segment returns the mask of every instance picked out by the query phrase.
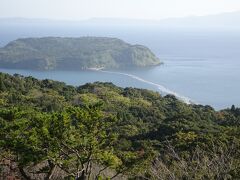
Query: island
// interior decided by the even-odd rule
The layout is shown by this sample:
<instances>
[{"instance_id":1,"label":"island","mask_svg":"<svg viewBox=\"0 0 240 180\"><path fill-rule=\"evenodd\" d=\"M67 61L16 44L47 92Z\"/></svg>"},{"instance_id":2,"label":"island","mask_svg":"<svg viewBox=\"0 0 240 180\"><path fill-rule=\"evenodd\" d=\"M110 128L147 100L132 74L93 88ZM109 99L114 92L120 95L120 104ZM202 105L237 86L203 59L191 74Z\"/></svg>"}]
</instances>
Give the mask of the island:
<instances>
[{"instance_id":1,"label":"island","mask_svg":"<svg viewBox=\"0 0 240 180\"><path fill-rule=\"evenodd\" d=\"M44 37L42 38L28 38L18 39L9 43L4 47L0 49L0 64L1 68L25 69L38 70L78 70L96 68L108 68L115 69L137 67L146 67L159 65L160 61L149 48L141 45L131 45L117 38L97 37L64 38L62 37Z\"/></svg>"}]
</instances>

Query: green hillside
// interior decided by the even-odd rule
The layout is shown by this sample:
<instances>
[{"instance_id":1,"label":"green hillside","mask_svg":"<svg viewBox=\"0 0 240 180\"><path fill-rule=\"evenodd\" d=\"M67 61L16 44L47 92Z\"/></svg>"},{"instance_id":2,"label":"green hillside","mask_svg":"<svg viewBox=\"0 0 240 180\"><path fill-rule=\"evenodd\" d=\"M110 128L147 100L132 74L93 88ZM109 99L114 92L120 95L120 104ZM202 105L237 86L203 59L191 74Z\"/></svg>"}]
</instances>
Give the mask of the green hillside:
<instances>
[{"instance_id":1,"label":"green hillside","mask_svg":"<svg viewBox=\"0 0 240 180\"><path fill-rule=\"evenodd\" d=\"M0 160L9 159L14 165L11 171L24 179L66 179L110 179L114 178L125 179L240 179L240 109L233 106L227 110L215 111L211 106L193 105L188 105L178 100L174 96L168 95L163 97L159 93L143 89L117 87L111 83L102 83L98 82L77 87L69 86L64 83L50 80L38 80L32 77L25 77L18 75L11 76L0 72ZM0 164L0 174L5 170Z\"/></svg>"},{"instance_id":2,"label":"green hillside","mask_svg":"<svg viewBox=\"0 0 240 180\"><path fill-rule=\"evenodd\" d=\"M115 38L93 37L70 38L48 37L43 38L33 38L19 39L11 42L3 48L0 48L0 66L3 68L32 69L43 70L52 70L56 69L63 70L78 70L88 68L97 68L101 67L108 68L142 67L158 65L160 62L158 58L146 47L139 45L131 45L121 40Z\"/></svg>"}]
</instances>

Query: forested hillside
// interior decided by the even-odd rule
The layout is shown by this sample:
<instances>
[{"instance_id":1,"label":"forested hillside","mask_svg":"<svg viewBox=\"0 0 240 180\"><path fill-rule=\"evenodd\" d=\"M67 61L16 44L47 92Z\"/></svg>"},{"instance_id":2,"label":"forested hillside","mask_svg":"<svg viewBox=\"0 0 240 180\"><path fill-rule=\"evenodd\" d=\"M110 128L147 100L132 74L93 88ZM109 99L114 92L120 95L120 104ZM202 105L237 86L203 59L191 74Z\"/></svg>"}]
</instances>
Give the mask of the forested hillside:
<instances>
[{"instance_id":1,"label":"forested hillside","mask_svg":"<svg viewBox=\"0 0 240 180\"><path fill-rule=\"evenodd\" d=\"M52 37L46 37L42 38L31 38L19 39L11 42L4 47L0 49L0 66L4 68L30 69L39 70L79 70L87 68L97 68L101 67L108 68L145 67L158 65L160 61L147 47L139 45L131 45L119 39L114 38L94 37L68 38Z\"/></svg>"},{"instance_id":2,"label":"forested hillside","mask_svg":"<svg viewBox=\"0 0 240 180\"><path fill-rule=\"evenodd\" d=\"M24 77L20 75L11 76L0 72L0 154L1 162L0 169L2 176L7 173L25 179L75 179L112 179L116 178L123 179L240 179L240 109L233 106L227 110L215 111L211 106L193 105L188 105L178 100L173 95L162 96L157 92L142 89L117 87L111 83L104 83L98 82L77 87L69 86L64 83L50 80L38 80L32 77Z\"/></svg>"}]
</instances>

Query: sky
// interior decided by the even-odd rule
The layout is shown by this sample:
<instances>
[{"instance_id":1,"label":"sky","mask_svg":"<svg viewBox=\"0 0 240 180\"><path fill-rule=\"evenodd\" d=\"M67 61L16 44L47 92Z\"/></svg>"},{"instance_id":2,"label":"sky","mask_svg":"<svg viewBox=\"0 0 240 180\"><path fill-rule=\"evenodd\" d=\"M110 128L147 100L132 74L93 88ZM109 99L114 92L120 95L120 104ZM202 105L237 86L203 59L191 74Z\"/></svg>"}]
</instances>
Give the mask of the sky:
<instances>
[{"instance_id":1,"label":"sky","mask_svg":"<svg viewBox=\"0 0 240 180\"><path fill-rule=\"evenodd\" d=\"M191 16L195 15L199 16L211 14L217 14L225 12L240 11L240 0L0 0L0 18L11 17L36 18L65 20L81 20L95 18L111 18L144 19L158 20L166 18Z\"/></svg>"}]
</instances>

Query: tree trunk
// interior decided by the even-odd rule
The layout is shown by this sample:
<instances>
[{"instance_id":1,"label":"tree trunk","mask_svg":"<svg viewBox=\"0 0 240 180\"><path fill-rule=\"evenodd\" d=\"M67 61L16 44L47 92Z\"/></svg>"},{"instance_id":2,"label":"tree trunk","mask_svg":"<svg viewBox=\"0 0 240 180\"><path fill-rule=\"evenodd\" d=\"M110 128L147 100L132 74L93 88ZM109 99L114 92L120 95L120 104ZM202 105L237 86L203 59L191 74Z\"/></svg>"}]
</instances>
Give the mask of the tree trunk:
<instances>
[{"instance_id":1,"label":"tree trunk","mask_svg":"<svg viewBox=\"0 0 240 180\"><path fill-rule=\"evenodd\" d=\"M83 170L81 174L81 176L77 177L76 180L86 180L87 178L86 173L85 175L85 170Z\"/></svg>"},{"instance_id":2,"label":"tree trunk","mask_svg":"<svg viewBox=\"0 0 240 180\"><path fill-rule=\"evenodd\" d=\"M23 178L27 180L31 180L31 177L26 174L26 172L25 172L23 167L19 167L19 170Z\"/></svg>"},{"instance_id":3,"label":"tree trunk","mask_svg":"<svg viewBox=\"0 0 240 180\"><path fill-rule=\"evenodd\" d=\"M52 178L54 171L54 169L57 167L50 161L48 161L49 167L50 168L49 173L48 171L46 178L45 176L45 180L48 180Z\"/></svg>"}]
</instances>

